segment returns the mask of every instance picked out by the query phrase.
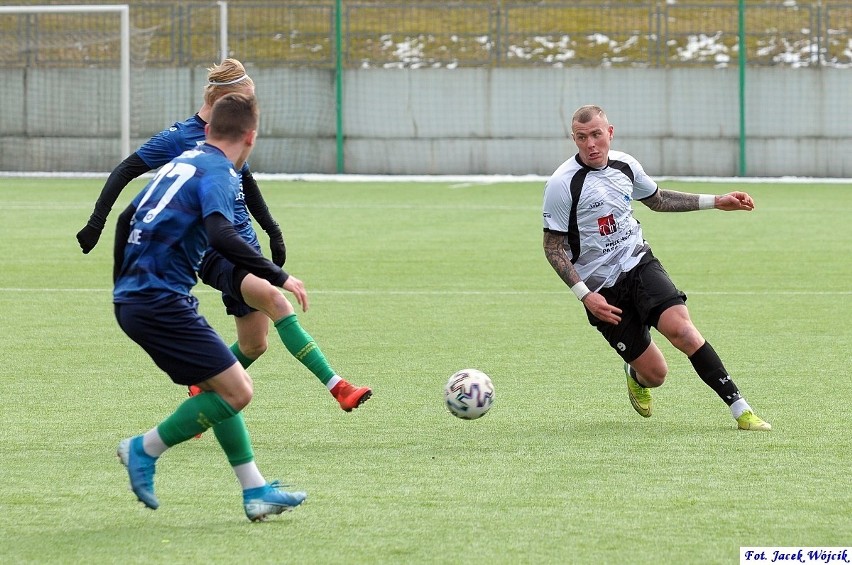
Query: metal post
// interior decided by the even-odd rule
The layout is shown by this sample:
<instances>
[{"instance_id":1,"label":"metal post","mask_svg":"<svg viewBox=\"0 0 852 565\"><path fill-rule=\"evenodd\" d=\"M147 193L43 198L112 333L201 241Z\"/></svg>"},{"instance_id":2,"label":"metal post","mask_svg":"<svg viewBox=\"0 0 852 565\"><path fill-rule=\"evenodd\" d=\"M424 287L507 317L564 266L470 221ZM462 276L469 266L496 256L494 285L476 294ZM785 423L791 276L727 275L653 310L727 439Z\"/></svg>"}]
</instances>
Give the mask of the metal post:
<instances>
[{"instance_id":1,"label":"metal post","mask_svg":"<svg viewBox=\"0 0 852 565\"><path fill-rule=\"evenodd\" d=\"M335 63L336 107L336 139L337 161L336 173L341 174L345 172L344 153L343 116L343 68L342 59L343 55L342 38L342 0L336 0L335 5Z\"/></svg>"},{"instance_id":2,"label":"metal post","mask_svg":"<svg viewBox=\"0 0 852 565\"><path fill-rule=\"evenodd\" d=\"M83 13L118 12L120 16L120 110L121 131L120 136L120 153L122 157L128 155L130 151L130 30L129 5L124 4L120 5L50 5L28 6L0 6L0 14L25 13L41 14L46 13Z\"/></svg>"},{"instance_id":3,"label":"metal post","mask_svg":"<svg viewBox=\"0 0 852 565\"><path fill-rule=\"evenodd\" d=\"M120 15L121 39L121 85L120 96L121 130L120 153L121 159L130 154L130 18L128 5L122 5Z\"/></svg>"},{"instance_id":4,"label":"metal post","mask_svg":"<svg viewBox=\"0 0 852 565\"><path fill-rule=\"evenodd\" d=\"M745 119L746 113L746 103L745 94L747 50L745 28L745 0L739 0L738 19L738 25L739 45L738 54L739 76L739 176L746 176L746 123Z\"/></svg>"},{"instance_id":5,"label":"metal post","mask_svg":"<svg viewBox=\"0 0 852 565\"><path fill-rule=\"evenodd\" d=\"M228 3L224 0L216 1L219 6L220 24L219 28L220 34L220 62L229 57L228 36Z\"/></svg>"}]
</instances>

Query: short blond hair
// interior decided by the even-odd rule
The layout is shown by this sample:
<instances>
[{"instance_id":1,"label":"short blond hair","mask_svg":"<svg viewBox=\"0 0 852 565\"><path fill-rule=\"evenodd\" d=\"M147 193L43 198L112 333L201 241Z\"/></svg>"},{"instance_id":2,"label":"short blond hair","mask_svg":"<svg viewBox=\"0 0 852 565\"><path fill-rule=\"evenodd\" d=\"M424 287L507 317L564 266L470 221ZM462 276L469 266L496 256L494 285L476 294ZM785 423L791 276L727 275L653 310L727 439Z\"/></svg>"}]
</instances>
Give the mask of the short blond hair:
<instances>
[{"instance_id":1,"label":"short blond hair","mask_svg":"<svg viewBox=\"0 0 852 565\"><path fill-rule=\"evenodd\" d=\"M207 84L204 91L204 99L205 103L211 106L220 98L226 94L234 92L243 92L247 86L254 87L254 83L248 75L242 63L235 59L229 58L224 60L219 64L209 68L208 67Z\"/></svg>"}]
</instances>

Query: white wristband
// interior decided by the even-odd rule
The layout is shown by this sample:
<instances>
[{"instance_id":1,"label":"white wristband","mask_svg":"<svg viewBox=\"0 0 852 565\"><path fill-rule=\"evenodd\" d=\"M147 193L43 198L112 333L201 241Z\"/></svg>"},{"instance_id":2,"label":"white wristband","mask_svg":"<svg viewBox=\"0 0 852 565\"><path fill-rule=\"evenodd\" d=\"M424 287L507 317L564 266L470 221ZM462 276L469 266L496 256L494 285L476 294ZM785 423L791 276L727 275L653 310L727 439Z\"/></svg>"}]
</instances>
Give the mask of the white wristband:
<instances>
[{"instance_id":1,"label":"white wristband","mask_svg":"<svg viewBox=\"0 0 852 565\"><path fill-rule=\"evenodd\" d=\"M716 196L711 194L699 194L698 209L702 210L715 209L715 200Z\"/></svg>"},{"instance_id":2,"label":"white wristband","mask_svg":"<svg viewBox=\"0 0 852 565\"><path fill-rule=\"evenodd\" d=\"M570 287L573 293L574 293L578 300L582 301L587 295L591 293L590 289L586 285L583 281L581 281L571 287Z\"/></svg>"}]
</instances>

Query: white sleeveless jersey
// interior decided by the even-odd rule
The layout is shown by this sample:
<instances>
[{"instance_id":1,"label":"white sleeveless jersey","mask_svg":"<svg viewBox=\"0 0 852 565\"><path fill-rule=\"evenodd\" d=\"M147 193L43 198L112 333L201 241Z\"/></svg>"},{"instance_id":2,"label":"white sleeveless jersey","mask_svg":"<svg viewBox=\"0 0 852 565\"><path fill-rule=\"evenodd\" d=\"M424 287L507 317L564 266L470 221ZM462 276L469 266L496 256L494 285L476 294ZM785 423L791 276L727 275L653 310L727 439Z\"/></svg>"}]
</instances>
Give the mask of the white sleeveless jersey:
<instances>
[{"instance_id":1,"label":"white sleeveless jersey","mask_svg":"<svg viewBox=\"0 0 852 565\"><path fill-rule=\"evenodd\" d=\"M563 163L547 181L544 192L543 215L543 230L568 235L565 250L580 277L593 292L613 285L621 274L634 268L649 248L644 240L640 224L634 217L631 202L652 196L658 189L657 185L645 172L637 160L628 154L610 150L607 166L602 169L594 169L582 163L577 155Z\"/></svg>"}]
</instances>

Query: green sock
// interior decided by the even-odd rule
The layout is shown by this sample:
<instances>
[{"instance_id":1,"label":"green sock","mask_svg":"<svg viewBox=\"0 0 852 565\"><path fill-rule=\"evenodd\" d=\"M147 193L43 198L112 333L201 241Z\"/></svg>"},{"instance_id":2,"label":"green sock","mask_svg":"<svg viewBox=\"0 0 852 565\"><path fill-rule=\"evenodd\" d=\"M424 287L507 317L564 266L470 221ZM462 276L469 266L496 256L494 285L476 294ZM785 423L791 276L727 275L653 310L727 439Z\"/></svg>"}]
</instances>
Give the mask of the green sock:
<instances>
[{"instance_id":1,"label":"green sock","mask_svg":"<svg viewBox=\"0 0 852 565\"><path fill-rule=\"evenodd\" d=\"M224 421L238 414L220 395L214 392L207 392L186 399L171 416L167 418L157 426L157 430L164 443L170 447L187 440Z\"/></svg>"},{"instance_id":2,"label":"green sock","mask_svg":"<svg viewBox=\"0 0 852 565\"><path fill-rule=\"evenodd\" d=\"M244 368L248 368L255 360L247 357L239 348L239 342L234 342L230 347L230 349L242 366Z\"/></svg>"},{"instance_id":3,"label":"green sock","mask_svg":"<svg viewBox=\"0 0 852 565\"><path fill-rule=\"evenodd\" d=\"M240 412L234 416L223 421L213 426L213 431L219 443L226 455L232 467L250 462L254 460L254 455L248 431L244 421L243 414Z\"/></svg>"},{"instance_id":4,"label":"green sock","mask_svg":"<svg viewBox=\"0 0 852 565\"><path fill-rule=\"evenodd\" d=\"M300 326L295 313L278 320L274 324L282 342L291 354L311 371L323 384L327 384L335 374L318 346L310 335Z\"/></svg>"}]
</instances>

